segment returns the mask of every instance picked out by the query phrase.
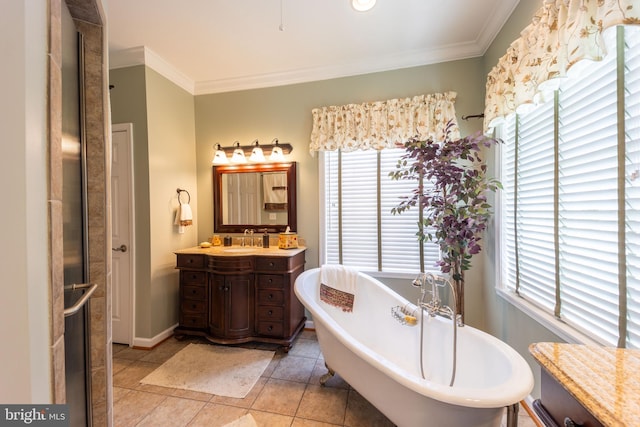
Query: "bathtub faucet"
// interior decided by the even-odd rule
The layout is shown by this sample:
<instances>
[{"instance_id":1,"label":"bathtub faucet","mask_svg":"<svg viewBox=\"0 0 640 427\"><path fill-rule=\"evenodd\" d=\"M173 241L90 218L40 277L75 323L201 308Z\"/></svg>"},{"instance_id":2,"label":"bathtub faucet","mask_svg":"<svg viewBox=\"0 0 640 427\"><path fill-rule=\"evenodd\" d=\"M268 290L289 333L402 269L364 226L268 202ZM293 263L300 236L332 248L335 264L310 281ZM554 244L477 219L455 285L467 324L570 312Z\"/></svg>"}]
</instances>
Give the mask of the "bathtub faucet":
<instances>
[{"instance_id":1,"label":"bathtub faucet","mask_svg":"<svg viewBox=\"0 0 640 427\"><path fill-rule=\"evenodd\" d=\"M463 325L455 310L455 304L457 297L455 289L451 282L445 278L431 273L421 273L412 283L412 285L421 289L418 305L421 309L420 330L420 366L422 378L426 380L423 362L423 355L424 345L423 341L424 329L424 311L431 317L438 315L451 319L453 331L453 349L452 353L453 357L452 366L451 377L449 386L453 386L456 377L457 355L457 327ZM454 309L442 304L438 292L438 287L444 287L448 285L450 287L454 303ZM426 302L426 294L431 292L431 299Z\"/></svg>"},{"instance_id":2,"label":"bathtub faucet","mask_svg":"<svg viewBox=\"0 0 640 427\"><path fill-rule=\"evenodd\" d=\"M456 291L452 284L446 278L429 273L420 273L412 283L412 285L421 289L420 296L418 302L418 306L426 310L429 315L433 317L439 315L452 319L456 319L455 309L450 308L449 306L443 305L438 292L438 287L444 287L448 285L450 287L454 301L456 301ZM431 298L427 302L427 294L431 293Z\"/></svg>"}]
</instances>

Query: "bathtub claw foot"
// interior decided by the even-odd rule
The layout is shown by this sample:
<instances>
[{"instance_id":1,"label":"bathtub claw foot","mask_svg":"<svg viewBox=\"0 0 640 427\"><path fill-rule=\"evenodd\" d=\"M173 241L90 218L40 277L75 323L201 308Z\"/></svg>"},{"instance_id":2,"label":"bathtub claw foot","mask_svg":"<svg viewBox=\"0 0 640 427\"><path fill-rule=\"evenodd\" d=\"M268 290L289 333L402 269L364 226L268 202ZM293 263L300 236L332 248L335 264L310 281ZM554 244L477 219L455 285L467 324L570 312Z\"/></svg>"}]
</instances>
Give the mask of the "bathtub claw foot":
<instances>
[{"instance_id":1,"label":"bathtub claw foot","mask_svg":"<svg viewBox=\"0 0 640 427\"><path fill-rule=\"evenodd\" d=\"M325 364L326 369L327 367L328 372L320 377L320 381L319 379L321 385L324 386L328 380L332 378L335 374L335 372Z\"/></svg>"}]
</instances>

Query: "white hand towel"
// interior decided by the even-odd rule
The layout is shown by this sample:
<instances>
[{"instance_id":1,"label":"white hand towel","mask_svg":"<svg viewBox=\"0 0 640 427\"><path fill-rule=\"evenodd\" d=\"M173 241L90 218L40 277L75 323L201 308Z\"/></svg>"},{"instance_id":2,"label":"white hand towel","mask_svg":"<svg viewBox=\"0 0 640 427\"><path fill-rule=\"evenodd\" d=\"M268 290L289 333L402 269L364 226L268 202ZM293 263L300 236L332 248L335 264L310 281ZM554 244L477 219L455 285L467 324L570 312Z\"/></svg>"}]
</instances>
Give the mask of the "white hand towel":
<instances>
[{"instance_id":1,"label":"white hand towel","mask_svg":"<svg viewBox=\"0 0 640 427\"><path fill-rule=\"evenodd\" d=\"M322 265L320 272L320 299L327 304L335 306L346 312L352 312L356 293L356 287L358 274L358 270L340 265Z\"/></svg>"},{"instance_id":2,"label":"white hand towel","mask_svg":"<svg viewBox=\"0 0 640 427\"><path fill-rule=\"evenodd\" d=\"M192 211L189 204L188 203L184 203L180 205L180 225L185 226L192 225L193 215L192 216Z\"/></svg>"},{"instance_id":3,"label":"white hand towel","mask_svg":"<svg viewBox=\"0 0 640 427\"><path fill-rule=\"evenodd\" d=\"M175 217L174 224L178 226L178 234L184 234L187 225L192 225L192 211L189 204L180 204L177 209Z\"/></svg>"}]
</instances>

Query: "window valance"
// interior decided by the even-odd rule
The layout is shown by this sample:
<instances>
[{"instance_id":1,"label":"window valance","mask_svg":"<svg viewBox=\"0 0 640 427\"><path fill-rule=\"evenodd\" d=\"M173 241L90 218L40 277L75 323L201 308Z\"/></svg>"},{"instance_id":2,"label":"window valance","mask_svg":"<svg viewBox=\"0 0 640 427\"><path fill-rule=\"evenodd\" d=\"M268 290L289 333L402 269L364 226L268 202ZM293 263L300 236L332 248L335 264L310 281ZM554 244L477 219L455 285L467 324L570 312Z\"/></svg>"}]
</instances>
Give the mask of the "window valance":
<instances>
[{"instance_id":1,"label":"window valance","mask_svg":"<svg viewBox=\"0 0 640 427\"><path fill-rule=\"evenodd\" d=\"M545 101L545 93L558 87L562 77L566 77L569 69L584 59L599 61L607 54L602 33L607 29L621 24L630 25L640 25L640 0L546 0L534 17L532 23L523 30L520 37L511 44L506 53L488 75L486 86L485 115L484 126L486 131L503 117L515 111L520 106Z\"/></svg>"},{"instance_id":2,"label":"window valance","mask_svg":"<svg viewBox=\"0 0 640 427\"><path fill-rule=\"evenodd\" d=\"M451 120L454 124L450 137L457 139L459 135L454 106L456 96L455 92L415 96L411 98L395 99L383 101L316 108L312 110L313 124L310 140L309 152L342 150L346 151L389 148L394 147L396 142L404 142L413 137L432 138L437 141L443 140L446 125Z\"/></svg>"}]
</instances>

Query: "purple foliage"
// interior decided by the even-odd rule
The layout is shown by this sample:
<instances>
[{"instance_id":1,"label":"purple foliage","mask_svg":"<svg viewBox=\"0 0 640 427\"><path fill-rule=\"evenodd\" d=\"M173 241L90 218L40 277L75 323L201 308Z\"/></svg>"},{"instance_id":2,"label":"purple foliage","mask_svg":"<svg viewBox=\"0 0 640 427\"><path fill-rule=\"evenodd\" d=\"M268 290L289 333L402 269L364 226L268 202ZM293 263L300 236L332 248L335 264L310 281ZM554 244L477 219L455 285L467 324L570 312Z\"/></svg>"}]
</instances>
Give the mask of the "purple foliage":
<instances>
[{"instance_id":1,"label":"purple foliage","mask_svg":"<svg viewBox=\"0 0 640 427\"><path fill-rule=\"evenodd\" d=\"M462 280L462 271L470 269L471 256L481 251L480 241L492 213L485 192L495 191L502 186L496 179L486 177L486 167L480 156L482 147L489 147L501 141L479 133L456 140L449 139L452 123L448 123L445 140L440 143L431 139L424 141L414 137L401 146L407 151L398 162L396 171L390 173L391 179L415 180L418 186L391 211L395 214L399 214L415 206L423 210L423 218L419 226L418 236L422 240L434 241L439 244L442 255L441 260L437 263L443 273L452 273L453 280ZM429 180L433 185L422 185Z\"/></svg>"}]
</instances>

